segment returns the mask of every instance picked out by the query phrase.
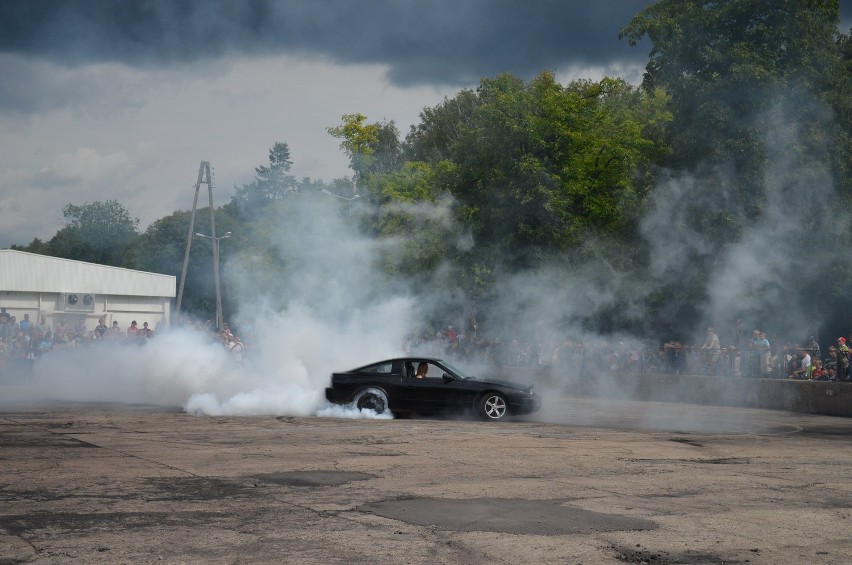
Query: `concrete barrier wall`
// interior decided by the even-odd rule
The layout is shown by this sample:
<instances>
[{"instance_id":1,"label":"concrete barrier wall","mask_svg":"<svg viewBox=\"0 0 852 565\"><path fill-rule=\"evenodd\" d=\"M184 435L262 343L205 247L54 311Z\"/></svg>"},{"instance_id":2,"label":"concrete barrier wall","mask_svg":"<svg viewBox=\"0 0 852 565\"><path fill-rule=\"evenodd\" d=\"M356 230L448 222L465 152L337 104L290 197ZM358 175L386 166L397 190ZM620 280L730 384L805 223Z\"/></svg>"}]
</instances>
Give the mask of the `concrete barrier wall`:
<instances>
[{"instance_id":1,"label":"concrete barrier wall","mask_svg":"<svg viewBox=\"0 0 852 565\"><path fill-rule=\"evenodd\" d=\"M697 375L647 374L643 375L629 374L602 375L585 378L567 375L555 369L502 369L501 376L515 380L536 382L538 392L552 391L574 396L604 397L633 400L672 402L707 405L750 407L839 416L852 417L852 383L818 382L777 379L703 376Z\"/></svg>"}]
</instances>

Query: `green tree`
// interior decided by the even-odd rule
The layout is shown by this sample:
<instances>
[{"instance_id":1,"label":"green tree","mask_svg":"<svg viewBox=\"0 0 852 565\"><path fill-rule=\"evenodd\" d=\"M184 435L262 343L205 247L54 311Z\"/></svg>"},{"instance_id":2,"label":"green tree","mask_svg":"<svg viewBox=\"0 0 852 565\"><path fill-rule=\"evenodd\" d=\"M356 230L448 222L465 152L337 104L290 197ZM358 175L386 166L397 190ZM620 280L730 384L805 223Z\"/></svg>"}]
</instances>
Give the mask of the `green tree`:
<instances>
[{"instance_id":1,"label":"green tree","mask_svg":"<svg viewBox=\"0 0 852 565\"><path fill-rule=\"evenodd\" d=\"M473 120L476 110L481 102L475 91L467 89L461 91L452 98L445 98L438 106L424 108L419 115L420 122L412 125L403 146L405 159L409 161L422 161L434 164L440 161L451 159L453 148L460 139L464 130L473 126Z\"/></svg>"},{"instance_id":2,"label":"green tree","mask_svg":"<svg viewBox=\"0 0 852 565\"><path fill-rule=\"evenodd\" d=\"M250 217L272 203L283 199L288 195L298 190L299 184L290 172L293 163L291 159L290 150L288 144L284 142L276 142L269 151L268 165L261 165L255 168L256 177L252 182L237 189L231 201L229 209L233 212L237 210L241 213Z\"/></svg>"},{"instance_id":3,"label":"green tree","mask_svg":"<svg viewBox=\"0 0 852 565\"><path fill-rule=\"evenodd\" d=\"M832 147L832 161L834 178L842 194L847 195L852 195L852 39L849 34L840 34L837 40L837 48L839 60L838 70L830 78L830 83L826 96L832 108L835 120Z\"/></svg>"},{"instance_id":4,"label":"green tree","mask_svg":"<svg viewBox=\"0 0 852 565\"><path fill-rule=\"evenodd\" d=\"M398 245L386 247L381 262L386 274L412 277L433 271L446 257L450 233L454 229L448 223L449 210L437 203L441 195L435 181L435 174L428 164L421 162L412 162L405 165L400 171L383 175L378 180L380 203L375 221L375 233L383 238L397 240Z\"/></svg>"},{"instance_id":5,"label":"green tree","mask_svg":"<svg viewBox=\"0 0 852 565\"><path fill-rule=\"evenodd\" d=\"M642 200L651 180L638 172L649 169L652 157L661 150L648 135L669 118L661 107L666 98L646 95L621 80L579 81L562 87L550 73L543 73L527 85L510 74L483 80L478 91L480 101L471 126L465 129L454 147L455 175L451 190L461 204L461 217L471 226L477 245L475 253L507 258L513 268L531 268L546 258L576 249L588 236L620 239L630 237Z\"/></svg>"},{"instance_id":6,"label":"green tree","mask_svg":"<svg viewBox=\"0 0 852 565\"><path fill-rule=\"evenodd\" d=\"M139 219L131 217L126 208L114 199L103 202L85 203L81 205L68 204L63 209L64 225L47 243L42 245L37 240L32 243L32 251L58 257L114 266L134 268L136 264L134 249L138 236Z\"/></svg>"},{"instance_id":7,"label":"green tree","mask_svg":"<svg viewBox=\"0 0 852 565\"><path fill-rule=\"evenodd\" d=\"M405 155L412 159L400 171L371 179L377 208L373 226L381 237L397 237L402 243L383 264L387 273L422 279L449 259L456 269L448 277L461 287L466 299L453 302L475 320L479 303L486 301L497 274L535 268L552 259L619 258L624 268L636 268L636 224L644 200L654 183L653 162L666 153L663 132L671 117L665 106L669 101L662 91L645 92L620 80L578 81L563 87L551 73L544 73L529 83L507 74L483 80L475 92L467 91L421 112L421 120L406 137ZM455 222L443 223L441 210L452 209ZM622 252L630 244L631 253Z\"/></svg>"},{"instance_id":8,"label":"green tree","mask_svg":"<svg viewBox=\"0 0 852 565\"><path fill-rule=\"evenodd\" d=\"M137 246L140 269L175 276L179 286L181 277L191 215L191 211L177 211L152 223L140 237ZM215 318L215 286L213 272L211 240L207 238L194 237L188 264L181 307L183 313L200 318L211 319ZM216 210L215 217L218 237L231 231L229 238L220 240L220 276L222 283L223 311L226 319L237 310L237 292L229 275L229 270L233 260L246 249L245 227L251 223L242 224L227 213L223 208ZM193 232L210 234L209 207L197 210Z\"/></svg>"},{"instance_id":9,"label":"green tree","mask_svg":"<svg viewBox=\"0 0 852 565\"><path fill-rule=\"evenodd\" d=\"M394 121L379 123L366 123L367 117L362 114L348 114L341 117L343 123L339 126L327 128L328 133L334 137L341 139L340 147L346 153L350 160L350 166L354 172L359 184L371 175L378 175L398 170L402 164L402 145L399 139L399 133Z\"/></svg>"},{"instance_id":10,"label":"green tree","mask_svg":"<svg viewBox=\"0 0 852 565\"><path fill-rule=\"evenodd\" d=\"M634 45L646 35L653 44L644 79L646 89L663 89L671 96L673 117L666 140L673 149L665 164L676 170L694 170L700 173L721 166L730 168L738 183L733 208L696 209L695 219L720 234L738 235L743 223L759 214L763 203L763 184L767 165L765 124L772 119L772 112L795 110L799 115L785 117L817 125L810 133L812 140L821 142L828 133L813 104L801 104L801 99L811 94L825 97L842 73L837 31L839 9L837 0L729 0L717 2L698 0L662 0L644 8L620 33ZM779 98L793 101L779 110Z\"/></svg>"},{"instance_id":11,"label":"green tree","mask_svg":"<svg viewBox=\"0 0 852 565\"><path fill-rule=\"evenodd\" d=\"M18 245L14 244L9 248L12 250L22 251L37 254L50 255L49 249L47 243L38 238L34 238L28 245Z\"/></svg>"},{"instance_id":12,"label":"green tree","mask_svg":"<svg viewBox=\"0 0 852 565\"><path fill-rule=\"evenodd\" d=\"M797 236L784 247L787 260L776 267L783 276L783 287L772 291L782 297L775 306L766 306L761 297L769 293L763 283L754 280L752 296L741 296L739 302L760 304L762 309L788 313L791 304L798 302L811 314L833 310L845 289L827 288L843 276L826 277L820 274L828 265L815 264L813 250L849 244L845 228L852 195L850 182L849 57L846 37L838 32L839 6L837 0L727 0L716 2L697 0L661 0L645 7L620 33L634 45L645 36L653 43L643 85L647 89L663 89L669 96L673 118L664 134L671 151L660 163L693 180L690 192L678 202L677 217L671 219L678 231L702 242L685 255L676 282L665 281L649 308L670 318L695 319L706 300L706 284L725 250L787 205L801 217L813 218L813 227L796 231ZM830 266L835 273L851 272L845 257ZM832 178L840 194L827 194ZM833 297L819 305L811 297ZM798 265L790 262L796 258L811 258Z\"/></svg>"}]
</instances>

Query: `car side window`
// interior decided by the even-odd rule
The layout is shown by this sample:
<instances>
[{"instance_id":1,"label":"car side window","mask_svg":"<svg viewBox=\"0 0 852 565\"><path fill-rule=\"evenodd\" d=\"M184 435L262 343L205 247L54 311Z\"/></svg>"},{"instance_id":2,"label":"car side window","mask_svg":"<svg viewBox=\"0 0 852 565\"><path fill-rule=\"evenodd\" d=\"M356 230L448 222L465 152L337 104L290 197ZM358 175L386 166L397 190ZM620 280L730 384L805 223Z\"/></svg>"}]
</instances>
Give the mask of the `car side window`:
<instances>
[{"instance_id":1,"label":"car side window","mask_svg":"<svg viewBox=\"0 0 852 565\"><path fill-rule=\"evenodd\" d=\"M363 368L361 372L367 373L384 374L392 374L392 365L391 361L386 363L381 363Z\"/></svg>"},{"instance_id":2,"label":"car side window","mask_svg":"<svg viewBox=\"0 0 852 565\"><path fill-rule=\"evenodd\" d=\"M444 373L443 369L431 363L425 363L426 367L426 371L422 378L431 379L441 379Z\"/></svg>"}]
</instances>

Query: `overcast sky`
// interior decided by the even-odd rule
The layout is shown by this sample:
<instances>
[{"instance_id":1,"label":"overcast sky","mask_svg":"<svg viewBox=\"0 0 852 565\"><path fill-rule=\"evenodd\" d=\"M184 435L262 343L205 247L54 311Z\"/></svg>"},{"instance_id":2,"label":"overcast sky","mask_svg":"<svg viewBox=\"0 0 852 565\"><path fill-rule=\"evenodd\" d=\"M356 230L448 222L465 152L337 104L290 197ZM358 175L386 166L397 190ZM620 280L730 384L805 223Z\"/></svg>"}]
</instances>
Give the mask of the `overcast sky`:
<instances>
[{"instance_id":1,"label":"overcast sky","mask_svg":"<svg viewBox=\"0 0 852 565\"><path fill-rule=\"evenodd\" d=\"M554 70L561 81L610 75L640 81L649 46L631 48L617 37L619 29L648 2L641 0L214 0L76 0L0 0L0 214L0 248L51 237L59 227L64 205L116 199L141 221L141 227L174 211L190 209L200 161L210 161L215 171L217 206L228 201L235 187L251 181L255 166L266 163L269 148L278 140L289 143L295 176L329 180L351 174L345 157L325 128L339 125L341 114L361 112L372 121L394 120L404 135L421 110L504 70L528 79L545 70ZM843 30L850 29L850 0L843 0Z\"/></svg>"}]
</instances>

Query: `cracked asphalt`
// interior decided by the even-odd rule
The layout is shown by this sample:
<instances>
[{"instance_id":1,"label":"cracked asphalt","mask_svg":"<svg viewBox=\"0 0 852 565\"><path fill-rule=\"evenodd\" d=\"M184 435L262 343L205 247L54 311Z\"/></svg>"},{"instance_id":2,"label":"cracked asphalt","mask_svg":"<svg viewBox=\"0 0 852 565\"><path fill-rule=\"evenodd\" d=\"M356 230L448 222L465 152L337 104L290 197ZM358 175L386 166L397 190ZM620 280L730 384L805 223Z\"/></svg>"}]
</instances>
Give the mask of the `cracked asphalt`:
<instances>
[{"instance_id":1,"label":"cracked asphalt","mask_svg":"<svg viewBox=\"0 0 852 565\"><path fill-rule=\"evenodd\" d=\"M748 409L551 397L536 418L499 423L421 419L384 420L272 417L200 417L157 407L67 403L0 410L0 563L583 563L772 563L849 564L852 554L852 419Z\"/></svg>"}]
</instances>

